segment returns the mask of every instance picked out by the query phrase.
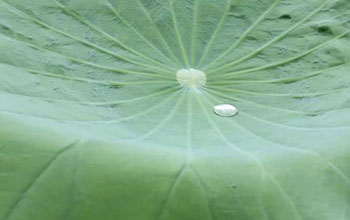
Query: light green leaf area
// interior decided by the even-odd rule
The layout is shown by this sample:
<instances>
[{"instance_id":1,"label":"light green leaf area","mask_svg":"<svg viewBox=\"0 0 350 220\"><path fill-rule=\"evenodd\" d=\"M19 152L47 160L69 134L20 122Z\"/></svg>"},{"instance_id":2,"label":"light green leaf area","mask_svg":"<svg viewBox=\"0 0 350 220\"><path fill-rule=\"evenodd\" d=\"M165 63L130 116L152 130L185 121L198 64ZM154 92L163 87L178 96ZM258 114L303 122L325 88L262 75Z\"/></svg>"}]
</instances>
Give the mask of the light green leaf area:
<instances>
[{"instance_id":1,"label":"light green leaf area","mask_svg":"<svg viewBox=\"0 0 350 220\"><path fill-rule=\"evenodd\" d=\"M350 0L94 0L93 0L0 0L0 220L346 220L350 218ZM177 70L190 68L203 71L208 79L204 87L191 89L182 87L176 79ZM239 113L233 117L221 117L213 113L213 106L224 103L234 104Z\"/></svg>"}]
</instances>

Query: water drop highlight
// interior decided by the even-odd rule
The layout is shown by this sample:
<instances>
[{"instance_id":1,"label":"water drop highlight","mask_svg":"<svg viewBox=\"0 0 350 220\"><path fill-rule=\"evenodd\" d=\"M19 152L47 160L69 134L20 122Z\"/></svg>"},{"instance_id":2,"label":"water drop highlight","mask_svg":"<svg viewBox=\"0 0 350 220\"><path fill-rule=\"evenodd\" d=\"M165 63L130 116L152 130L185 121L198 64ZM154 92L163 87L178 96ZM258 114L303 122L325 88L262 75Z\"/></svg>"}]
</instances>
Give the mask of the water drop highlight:
<instances>
[{"instance_id":1,"label":"water drop highlight","mask_svg":"<svg viewBox=\"0 0 350 220\"><path fill-rule=\"evenodd\" d=\"M237 108L234 106L230 104L221 104L214 106L214 110L213 108L214 113L218 115L218 116L227 117L231 117L237 114L238 112Z\"/></svg>"}]
</instances>

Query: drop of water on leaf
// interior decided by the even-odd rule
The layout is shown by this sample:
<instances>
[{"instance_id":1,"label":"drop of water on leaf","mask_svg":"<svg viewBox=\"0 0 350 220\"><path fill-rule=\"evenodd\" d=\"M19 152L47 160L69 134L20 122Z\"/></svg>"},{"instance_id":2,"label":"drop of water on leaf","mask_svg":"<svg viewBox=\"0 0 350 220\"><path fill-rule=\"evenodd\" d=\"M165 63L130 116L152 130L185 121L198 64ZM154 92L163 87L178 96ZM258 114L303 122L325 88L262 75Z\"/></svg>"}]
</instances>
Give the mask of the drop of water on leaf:
<instances>
[{"instance_id":1,"label":"drop of water on leaf","mask_svg":"<svg viewBox=\"0 0 350 220\"><path fill-rule=\"evenodd\" d=\"M218 116L227 117L231 117L237 114L238 112L237 108L234 106L230 104L219 104L213 107L215 108L213 109L214 113L218 115Z\"/></svg>"},{"instance_id":2,"label":"drop of water on leaf","mask_svg":"<svg viewBox=\"0 0 350 220\"><path fill-rule=\"evenodd\" d=\"M233 183L231 184L231 188L236 189L237 187L237 185Z\"/></svg>"},{"instance_id":3,"label":"drop of water on leaf","mask_svg":"<svg viewBox=\"0 0 350 220\"><path fill-rule=\"evenodd\" d=\"M199 70L190 68L191 69L181 69L177 71L176 76L177 79L180 84L181 85L185 87L192 88L199 88L205 85L206 81L206 76L204 72Z\"/></svg>"}]
</instances>

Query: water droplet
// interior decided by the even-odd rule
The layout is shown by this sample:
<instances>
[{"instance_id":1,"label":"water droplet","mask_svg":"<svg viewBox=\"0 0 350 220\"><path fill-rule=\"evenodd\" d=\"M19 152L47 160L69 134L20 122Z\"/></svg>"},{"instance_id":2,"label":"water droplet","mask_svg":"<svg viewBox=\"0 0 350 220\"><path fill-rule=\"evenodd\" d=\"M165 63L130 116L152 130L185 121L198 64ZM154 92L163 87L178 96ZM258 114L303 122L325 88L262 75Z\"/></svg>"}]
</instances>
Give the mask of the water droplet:
<instances>
[{"instance_id":1,"label":"water droplet","mask_svg":"<svg viewBox=\"0 0 350 220\"><path fill-rule=\"evenodd\" d=\"M234 183L232 183L231 186L231 188L236 189L237 187L238 186Z\"/></svg>"},{"instance_id":2,"label":"water droplet","mask_svg":"<svg viewBox=\"0 0 350 220\"><path fill-rule=\"evenodd\" d=\"M291 15L287 14L284 14L280 16L279 19L287 19L288 20L292 18Z\"/></svg>"},{"instance_id":3,"label":"water droplet","mask_svg":"<svg viewBox=\"0 0 350 220\"><path fill-rule=\"evenodd\" d=\"M220 116L225 117L231 117L237 114L238 112L237 108L234 106L230 104L219 104L215 106L214 107L214 113Z\"/></svg>"},{"instance_id":4,"label":"water droplet","mask_svg":"<svg viewBox=\"0 0 350 220\"><path fill-rule=\"evenodd\" d=\"M190 88L200 88L200 87L205 85L206 81L206 77L205 73L199 70L190 68L191 69L181 69L176 73L176 77L180 85Z\"/></svg>"}]
</instances>

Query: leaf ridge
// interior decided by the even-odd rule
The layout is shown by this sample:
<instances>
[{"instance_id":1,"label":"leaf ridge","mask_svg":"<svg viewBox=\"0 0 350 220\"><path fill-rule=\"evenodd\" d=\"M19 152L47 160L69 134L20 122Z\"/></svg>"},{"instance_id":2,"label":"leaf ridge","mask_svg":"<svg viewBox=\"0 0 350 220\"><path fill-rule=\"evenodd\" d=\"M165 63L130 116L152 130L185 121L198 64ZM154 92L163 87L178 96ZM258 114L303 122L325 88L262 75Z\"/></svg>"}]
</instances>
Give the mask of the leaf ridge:
<instances>
[{"instance_id":1,"label":"leaf ridge","mask_svg":"<svg viewBox=\"0 0 350 220\"><path fill-rule=\"evenodd\" d=\"M181 64L181 62L178 58L174 53L174 51L170 48L169 43L165 40L164 36L156 25L152 18L151 17L148 11L145 7L140 0L136 0L136 1L139 5L141 9L146 16L150 23L154 28L159 35L160 35L161 39L161 40L167 49L170 55L176 60L178 64Z\"/></svg>"},{"instance_id":2,"label":"leaf ridge","mask_svg":"<svg viewBox=\"0 0 350 220\"><path fill-rule=\"evenodd\" d=\"M239 64L240 63L253 57L258 54L262 51L270 46L274 43L280 40L286 36L286 35L300 26L305 22L311 17L320 11L329 3L333 1L334 0L325 0L319 7L309 14L304 18L285 31L254 51L243 57L239 59L232 62L230 62L222 66L211 71L212 72L219 72L226 69L228 67L234 66Z\"/></svg>"},{"instance_id":3,"label":"leaf ridge","mask_svg":"<svg viewBox=\"0 0 350 220\"><path fill-rule=\"evenodd\" d=\"M175 87L172 87L163 89L157 92L153 92L153 93L147 95L129 99L115 101L97 102L74 101L58 99L51 99L42 97L23 95L24 94L10 93L2 92L4 93L15 96L25 97L48 102L56 102L74 104L84 105L101 106L113 106L124 103L137 101L145 99L163 95L165 94L169 94L169 92L177 90L179 86Z\"/></svg>"},{"instance_id":4,"label":"leaf ridge","mask_svg":"<svg viewBox=\"0 0 350 220\"><path fill-rule=\"evenodd\" d=\"M88 21L72 10L67 8L68 7L59 2L55 0L50 0L52 1L58 5L63 11L77 20L89 27L98 32L107 38L111 40L126 50L127 50L133 53L138 56L143 58L166 69L173 70L173 69L150 57L142 54L139 52L131 48L120 41L116 38L110 35L93 24Z\"/></svg>"},{"instance_id":5,"label":"leaf ridge","mask_svg":"<svg viewBox=\"0 0 350 220\"><path fill-rule=\"evenodd\" d=\"M347 88L343 88L331 90L324 92L303 93L271 93L257 92L239 89L226 88L222 88L217 86L207 86L205 87L225 92L232 92L236 94L238 94L240 93L255 96L264 96L283 97L291 97L295 98L308 97L312 97L325 95L329 95L335 93L345 91L349 89Z\"/></svg>"},{"instance_id":6,"label":"leaf ridge","mask_svg":"<svg viewBox=\"0 0 350 220\"><path fill-rule=\"evenodd\" d=\"M213 90L214 89L205 88L205 90L211 93L226 99L230 100L243 102L258 106L260 106L271 109L278 110L282 111L296 114L311 115L318 115L318 113L314 112L309 112L294 110L282 108L272 106L268 105L261 104L256 102L249 101L245 99L235 97L231 97L224 94L220 92Z\"/></svg>"},{"instance_id":7,"label":"leaf ridge","mask_svg":"<svg viewBox=\"0 0 350 220\"><path fill-rule=\"evenodd\" d=\"M21 16L25 17L34 22L46 28L64 36L74 40L92 48L94 48L102 52L118 59L120 59L136 65L142 66L147 68L156 70L160 71L164 71L164 69L162 68L155 67L147 64L141 63L137 61L124 57L113 52L109 50L89 42L76 37L72 35L60 30L53 27L25 13L19 9L6 2L2 0L1 1L6 4L10 11L20 16Z\"/></svg>"},{"instance_id":8,"label":"leaf ridge","mask_svg":"<svg viewBox=\"0 0 350 220\"><path fill-rule=\"evenodd\" d=\"M65 146L60 150L58 151L54 157L50 159L43 169L40 170L36 175L33 181L26 186L22 191L21 194L10 208L10 209L6 215L4 216L4 220L10 219L14 213L17 209L21 202L28 193L32 190L35 185L47 171L47 170L51 168L55 161L61 156L76 145L77 145L79 141L75 141Z\"/></svg>"},{"instance_id":9,"label":"leaf ridge","mask_svg":"<svg viewBox=\"0 0 350 220\"><path fill-rule=\"evenodd\" d=\"M66 55L56 51L50 50L46 48L40 47L34 44L30 43L17 39L10 38L0 35L0 38L10 41L17 42L29 46L27 47L31 47L40 51L45 51L49 53L57 55L62 57L73 62L83 64L87 66L89 66L100 69L117 73L138 75L151 77L155 77L165 79L173 79L175 78L165 75L161 74L149 73L134 71L123 69L112 67L102 65L88 61L79 59L72 57Z\"/></svg>"},{"instance_id":10,"label":"leaf ridge","mask_svg":"<svg viewBox=\"0 0 350 220\"><path fill-rule=\"evenodd\" d=\"M173 0L168 0L169 4L169 8L172 16L172 19L176 36L180 49L184 62L187 67L189 67L189 62L187 54L184 47L183 41L180 34L178 25L174 9L173 4L174 4Z\"/></svg>"},{"instance_id":11,"label":"leaf ridge","mask_svg":"<svg viewBox=\"0 0 350 220\"><path fill-rule=\"evenodd\" d=\"M174 116L177 110L182 102L184 97L184 93L182 93L180 97L178 99L173 109L170 111L168 115L163 118L155 127L145 134L139 137L133 139L129 139L126 141L139 141L144 139L150 136L156 132L169 120Z\"/></svg>"},{"instance_id":12,"label":"leaf ridge","mask_svg":"<svg viewBox=\"0 0 350 220\"><path fill-rule=\"evenodd\" d=\"M299 220L302 220L301 216L294 203L291 199L290 197L285 191L280 184L276 179L265 167L262 163L260 158L257 157L253 154L249 152L243 150L237 147L229 140L226 137L220 129L216 124L210 117L207 112L202 101L203 100L198 99L200 103L201 108L203 112L214 129L219 135L224 142L229 146L242 154L246 155L251 158L252 158L255 163L260 167L262 172L268 174L270 178L274 183L282 194L285 199L290 206L293 210L294 214L295 213ZM203 97L206 98L208 97Z\"/></svg>"},{"instance_id":13,"label":"leaf ridge","mask_svg":"<svg viewBox=\"0 0 350 220\"><path fill-rule=\"evenodd\" d=\"M105 0L108 6L119 19L128 27L134 32L148 45L152 48L160 55L167 60L172 64L174 65L174 62L167 56L157 48L154 44L147 40L145 36L143 35L129 23L119 14L115 8L110 2L110 0ZM149 55L148 57L150 58ZM173 68L172 70L174 70Z\"/></svg>"},{"instance_id":14,"label":"leaf ridge","mask_svg":"<svg viewBox=\"0 0 350 220\"><path fill-rule=\"evenodd\" d=\"M206 58L209 51L210 48L211 50L211 45L212 45L216 37L216 36L220 30L223 25L224 22L228 15L229 10L232 2L232 0L229 0L227 3L226 7L220 20L215 30L211 36L211 37L205 48L205 49L197 65L200 66L205 58Z\"/></svg>"},{"instance_id":15,"label":"leaf ridge","mask_svg":"<svg viewBox=\"0 0 350 220\"><path fill-rule=\"evenodd\" d=\"M245 127L237 122L233 120L230 120L231 124L233 124L237 127L249 134L249 135L268 143L272 144L278 147L278 148L285 149L291 151L296 151L296 152L308 154L318 158L320 160L325 163L333 169L346 183L350 185L350 178L345 175L332 161L325 158L319 153L308 149L304 149L288 146L284 144L281 144L277 142L271 140L263 136L260 136ZM210 94L209 94L211 97L217 101L219 101L217 98Z\"/></svg>"},{"instance_id":16,"label":"leaf ridge","mask_svg":"<svg viewBox=\"0 0 350 220\"><path fill-rule=\"evenodd\" d=\"M242 84L259 84L278 83L291 83L299 81L305 79L313 77L321 74L329 70L333 70L341 66L344 66L344 64L339 64L334 66L326 68L316 71L305 73L305 75L301 76L285 78L274 79L262 80L243 80L237 79L234 81L229 83L226 79L226 81L213 81L213 84L218 85L232 85L233 83Z\"/></svg>"},{"instance_id":17,"label":"leaf ridge","mask_svg":"<svg viewBox=\"0 0 350 220\"><path fill-rule=\"evenodd\" d=\"M348 30L331 39L312 48L304 52L292 57L288 58L284 60L280 61L270 64L259 67L251 68L235 72L227 73L222 75L222 77L230 76L235 75L239 75L245 73L253 72L263 70L280 66L285 64L290 63L303 57L306 56L323 47L334 41L343 37L350 33L350 30Z\"/></svg>"},{"instance_id":18,"label":"leaf ridge","mask_svg":"<svg viewBox=\"0 0 350 220\"><path fill-rule=\"evenodd\" d=\"M262 15L251 24L248 28L235 43L231 46L224 52L219 56L210 62L205 66L202 68L205 70L209 69L208 68L219 60L224 58L226 56L242 43L250 32L258 25L259 25L261 21L265 19L273 9L277 6L280 1L281 0L275 0L275 2L271 4L271 6L266 9Z\"/></svg>"},{"instance_id":19,"label":"leaf ridge","mask_svg":"<svg viewBox=\"0 0 350 220\"><path fill-rule=\"evenodd\" d=\"M193 0L193 13L192 30L191 48L191 65L194 66L195 64L195 46L196 32L197 28L196 26L197 22L196 21L198 14L198 10L199 4L198 0Z\"/></svg>"}]
</instances>

